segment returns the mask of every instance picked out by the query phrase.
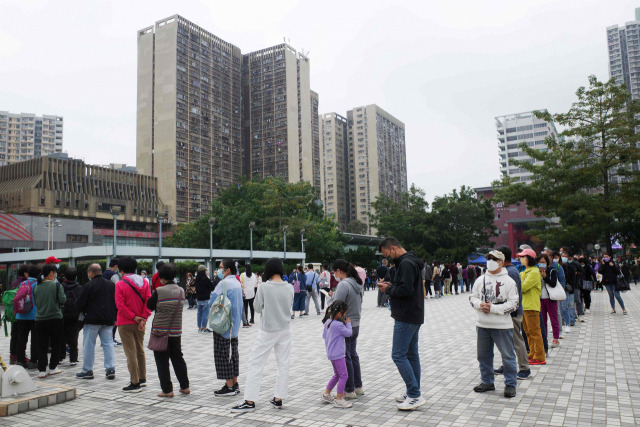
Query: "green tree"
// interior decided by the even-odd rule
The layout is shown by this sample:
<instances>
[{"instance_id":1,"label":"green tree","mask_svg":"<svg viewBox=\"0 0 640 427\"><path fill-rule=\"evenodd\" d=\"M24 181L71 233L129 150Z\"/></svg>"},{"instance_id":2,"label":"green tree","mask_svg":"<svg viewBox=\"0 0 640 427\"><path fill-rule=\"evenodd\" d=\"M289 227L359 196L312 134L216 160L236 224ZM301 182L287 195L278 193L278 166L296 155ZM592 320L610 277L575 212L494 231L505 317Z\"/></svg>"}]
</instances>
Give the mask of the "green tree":
<instances>
[{"instance_id":1,"label":"green tree","mask_svg":"<svg viewBox=\"0 0 640 427\"><path fill-rule=\"evenodd\" d=\"M545 141L548 149L534 149L523 142L519 147L535 161L512 161L512 163L533 173L533 182L529 185L513 182L506 177L494 183L496 190L496 199L510 204L524 202L539 216L559 219L559 225L549 225L534 232L539 238L584 249L587 245L603 239L610 253L612 237L623 236L627 239L638 241L640 231L628 215L640 209L640 194L638 182L638 163L640 159L639 136L634 130L639 126L640 103L632 99L624 86L616 86L614 79L603 83L590 75L589 88L581 87L576 92L577 99L567 113L553 114L546 112L535 112L536 116L550 122L555 122L565 128L560 134L560 138L548 137Z\"/></svg>"},{"instance_id":2,"label":"green tree","mask_svg":"<svg viewBox=\"0 0 640 427\"><path fill-rule=\"evenodd\" d=\"M353 220L348 223L346 230L349 233L359 234L363 234L367 233L367 225L357 220Z\"/></svg>"}]
</instances>

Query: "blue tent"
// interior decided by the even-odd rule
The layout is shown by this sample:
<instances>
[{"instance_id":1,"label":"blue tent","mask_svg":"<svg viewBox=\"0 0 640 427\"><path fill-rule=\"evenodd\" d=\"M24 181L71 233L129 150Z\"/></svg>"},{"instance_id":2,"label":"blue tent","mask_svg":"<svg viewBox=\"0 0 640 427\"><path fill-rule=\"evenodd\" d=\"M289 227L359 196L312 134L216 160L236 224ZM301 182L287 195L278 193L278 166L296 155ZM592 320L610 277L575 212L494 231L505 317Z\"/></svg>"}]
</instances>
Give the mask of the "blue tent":
<instances>
[{"instance_id":1,"label":"blue tent","mask_svg":"<svg viewBox=\"0 0 640 427\"><path fill-rule=\"evenodd\" d=\"M474 259L468 258L468 262L470 263L477 264L486 264L487 261L486 258L480 255L476 255L478 256Z\"/></svg>"}]
</instances>

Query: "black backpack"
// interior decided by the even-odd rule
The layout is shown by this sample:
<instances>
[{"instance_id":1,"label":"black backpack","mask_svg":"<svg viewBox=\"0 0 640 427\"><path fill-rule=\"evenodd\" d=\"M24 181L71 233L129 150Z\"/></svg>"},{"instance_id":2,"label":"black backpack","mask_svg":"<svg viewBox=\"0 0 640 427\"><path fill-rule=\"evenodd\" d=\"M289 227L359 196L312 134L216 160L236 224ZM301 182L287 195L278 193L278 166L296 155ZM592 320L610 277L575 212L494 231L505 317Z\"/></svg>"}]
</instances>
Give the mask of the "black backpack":
<instances>
[{"instance_id":1,"label":"black backpack","mask_svg":"<svg viewBox=\"0 0 640 427\"><path fill-rule=\"evenodd\" d=\"M69 289L67 286L63 286L66 297L66 301L64 305L63 316L67 319L77 319L80 315L77 305L78 295L82 288L79 286L74 287L73 289Z\"/></svg>"}]
</instances>

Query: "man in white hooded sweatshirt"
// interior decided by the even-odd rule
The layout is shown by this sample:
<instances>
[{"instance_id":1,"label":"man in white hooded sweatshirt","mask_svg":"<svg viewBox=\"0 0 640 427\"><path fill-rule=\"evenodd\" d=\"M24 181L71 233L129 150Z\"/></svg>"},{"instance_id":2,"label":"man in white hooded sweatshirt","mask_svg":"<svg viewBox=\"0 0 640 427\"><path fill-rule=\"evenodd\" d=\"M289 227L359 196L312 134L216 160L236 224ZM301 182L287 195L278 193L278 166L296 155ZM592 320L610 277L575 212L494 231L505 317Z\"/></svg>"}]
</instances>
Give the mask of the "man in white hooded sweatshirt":
<instances>
[{"instance_id":1,"label":"man in white hooded sweatshirt","mask_svg":"<svg viewBox=\"0 0 640 427\"><path fill-rule=\"evenodd\" d=\"M517 382L517 367L513 336L513 324L510 314L518 309L519 296L515 282L509 276L507 270L503 267L505 255L495 249L485 256L487 260L487 266L486 273L478 278L473 286L472 293L469 299L472 307L477 310L477 355L481 377L481 383L473 389L477 392L495 391L493 366L494 350L492 346L496 345L502 356L504 370L505 386L504 396L508 398L515 397Z\"/></svg>"}]
</instances>

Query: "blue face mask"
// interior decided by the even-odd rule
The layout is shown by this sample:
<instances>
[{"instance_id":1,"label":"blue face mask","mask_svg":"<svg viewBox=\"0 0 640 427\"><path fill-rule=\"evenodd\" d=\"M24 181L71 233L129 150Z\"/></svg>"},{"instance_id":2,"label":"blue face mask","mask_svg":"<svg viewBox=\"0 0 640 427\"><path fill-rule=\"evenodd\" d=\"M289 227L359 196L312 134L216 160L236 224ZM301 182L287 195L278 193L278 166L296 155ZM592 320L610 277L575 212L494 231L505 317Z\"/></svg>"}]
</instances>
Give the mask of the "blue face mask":
<instances>
[{"instance_id":1,"label":"blue face mask","mask_svg":"<svg viewBox=\"0 0 640 427\"><path fill-rule=\"evenodd\" d=\"M536 265L540 268L545 268L546 270L547 265L543 263L541 263L543 264L539 263Z\"/></svg>"},{"instance_id":2,"label":"blue face mask","mask_svg":"<svg viewBox=\"0 0 640 427\"><path fill-rule=\"evenodd\" d=\"M562 257L561 259L563 264L566 264L568 262L568 258L566 257Z\"/></svg>"},{"instance_id":3,"label":"blue face mask","mask_svg":"<svg viewBox=\"0 0 640 427\"><path fill-rule=\"evenodd\" d=\"M222 269L218 269L217 271L217 275L220 280L224 279L224 275Z\"/></svg>"}]
</instances>

